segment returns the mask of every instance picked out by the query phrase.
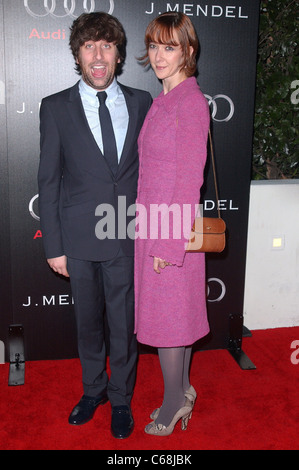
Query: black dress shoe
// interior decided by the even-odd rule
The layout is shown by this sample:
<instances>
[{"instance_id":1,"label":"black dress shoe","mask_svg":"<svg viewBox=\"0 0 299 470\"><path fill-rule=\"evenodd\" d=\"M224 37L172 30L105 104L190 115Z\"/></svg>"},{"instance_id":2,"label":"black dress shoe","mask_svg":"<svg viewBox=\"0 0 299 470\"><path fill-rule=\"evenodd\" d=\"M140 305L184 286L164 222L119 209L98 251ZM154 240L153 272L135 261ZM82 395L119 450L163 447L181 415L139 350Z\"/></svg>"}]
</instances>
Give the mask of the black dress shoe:
<instances>
[{"instance_id":1,"label":"black dress shoe","mask_svg":"<svg viewBox=\"0 0 299 470\"><path fill-rule=\"evenodd\" d=\"M111 430L113 437L120 439L124 439L130 436L133 430L134 423L130 407L125 405L120 406L116 406L112 407L112 411Z\"/></svg>"},{"instance_id":2,"label":"black dress shoe","mask_svg":"<svg viewBox=\"0 0 299 470\"><path fill-rule=\"evenodd\" d=\"M100 395L96 397L91 397L84 395L82 397L78 404L74 408L71 413L69 419L69 424L76 425L81 425L86 423L92 419L94 414L96 410L99 405L104 405L108 400L106 392L105 392Z\"/></svg>"}]
</instances>

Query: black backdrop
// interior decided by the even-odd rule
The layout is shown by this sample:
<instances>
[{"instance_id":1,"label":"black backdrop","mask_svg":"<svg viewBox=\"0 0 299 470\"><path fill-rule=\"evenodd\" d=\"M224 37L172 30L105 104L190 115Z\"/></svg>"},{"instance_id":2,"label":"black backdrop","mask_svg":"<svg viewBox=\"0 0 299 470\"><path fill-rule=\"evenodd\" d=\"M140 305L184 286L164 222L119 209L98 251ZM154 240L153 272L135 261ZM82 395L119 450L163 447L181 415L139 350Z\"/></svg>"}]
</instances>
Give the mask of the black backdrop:
<instances>
[{"instance_id":1,"label":"black backdrop","mask_svg":"<svg viewBox=\"0 0 299 470\"><path fill-rule=\"evenodd\" d=\"M120 81L128 85L149 90L154 98L162 89L151 71L145 72L135 59L143 52L143 39L146 26L158 14L168 10L179 10L189 15L197 30L201 46L198 81L203 92L210 102L213 137L216 157L221 210L228 227L227 247L222 255L207 255L208 305L211 334L198 346L204 349L227 348L229 336L229 317L233 312L242 315L243 301L251 160L259 6L259 0L204 0L191 3L158 0L0 0L0 50L1 58L0 81L1 197L0 212L1 221L0 242L1 269L0 280L0 340L4 342L7 350L8 325L17 323L24 325L26 360L77 357L75 324L69 282L56 276L47 266L44 256L38 217L38 196L36 179L39 157L39 105L42 97L73 85L78 78L74 71L74 63L68 46L69 28L74 18L85 11L106 11L119 18L126 30L128 42L126 63ZM216 214L212 170L208 163L204 196L205 215Z\"/></svg>"}]
</instances>

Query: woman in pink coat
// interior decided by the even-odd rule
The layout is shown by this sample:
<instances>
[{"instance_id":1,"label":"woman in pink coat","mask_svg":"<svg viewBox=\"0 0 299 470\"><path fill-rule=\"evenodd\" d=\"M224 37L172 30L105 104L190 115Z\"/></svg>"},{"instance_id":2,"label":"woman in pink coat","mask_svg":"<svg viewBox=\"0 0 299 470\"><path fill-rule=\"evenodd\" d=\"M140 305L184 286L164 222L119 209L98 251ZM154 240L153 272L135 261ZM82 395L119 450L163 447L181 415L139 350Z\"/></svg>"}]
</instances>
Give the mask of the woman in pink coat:
<instances>
[{"instance_id":1,"label":"woman in pink coat","mask_svg":"<svg viewBox=\"0 0 299 470\"><path fill-rule=\"evenodd\" d=\"M194 77L198 41L194 28L189 18L182 13L170 12L161 15L150 23L145 34L146 53L143 59L146 66L149 62L157 77L163 84L163 91L154 101L144 123L139 139L140 169L138 185L135 254L135 299L136 305L135 328L138 342L157 347L164 381L164 397L162 406L151 414L152 421L145 429L146 433L160 436L171 434L176 423L182 418L182 429L186 428L197 395L189 380L189 369L192 344L209 333L206 308L205 257L200 253L185 253L185 245L190 234L199 201L207 150L207 139L209 124L209 107Z\"/></svg>"}]
</instances>

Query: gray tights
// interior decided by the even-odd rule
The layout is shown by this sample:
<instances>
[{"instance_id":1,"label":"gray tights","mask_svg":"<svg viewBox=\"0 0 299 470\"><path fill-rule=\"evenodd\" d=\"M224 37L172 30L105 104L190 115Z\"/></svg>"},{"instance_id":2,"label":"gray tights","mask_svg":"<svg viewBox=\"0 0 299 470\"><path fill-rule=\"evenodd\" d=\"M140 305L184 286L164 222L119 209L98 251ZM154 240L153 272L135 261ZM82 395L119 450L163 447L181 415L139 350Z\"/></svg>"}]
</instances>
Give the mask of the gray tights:
<instances>
[{"instance_id":1,"label":"gray tights","mask_svg":"<svg viewBox=\"0 0 299 470\"><path fill-rule=\"evenodd\" d=\"M189 347L165 348L158 348L158 352L164 383L164 396L162 405L157 419L155 420L156 424L161 424L168 426L176 413L185 404L185 398L184 394L190 386L189 377L189 371L192 348L191 346Z\"/></svg>"}]
</instances>

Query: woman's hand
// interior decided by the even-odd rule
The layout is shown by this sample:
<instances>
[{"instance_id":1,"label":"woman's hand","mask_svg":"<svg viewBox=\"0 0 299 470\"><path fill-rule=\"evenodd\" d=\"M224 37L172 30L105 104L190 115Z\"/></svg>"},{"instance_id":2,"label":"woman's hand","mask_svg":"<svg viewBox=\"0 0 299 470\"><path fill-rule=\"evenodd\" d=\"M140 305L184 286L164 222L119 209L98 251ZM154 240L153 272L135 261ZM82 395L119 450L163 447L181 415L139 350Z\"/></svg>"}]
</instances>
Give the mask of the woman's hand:
<instances>
[{"instance_id":1,"label":"woman's hand","mask_svg":"<svg viewBox=\"0 0 299 470\"><path fill-rule=\"evenodd\" d=\"M154 257L153 268L154 266L154 271L159 274L160 274L160 268L163 269L167 266L171 266L171 263L169 263L162 259L157 257Z\"/></svg>"}]
</instances>

